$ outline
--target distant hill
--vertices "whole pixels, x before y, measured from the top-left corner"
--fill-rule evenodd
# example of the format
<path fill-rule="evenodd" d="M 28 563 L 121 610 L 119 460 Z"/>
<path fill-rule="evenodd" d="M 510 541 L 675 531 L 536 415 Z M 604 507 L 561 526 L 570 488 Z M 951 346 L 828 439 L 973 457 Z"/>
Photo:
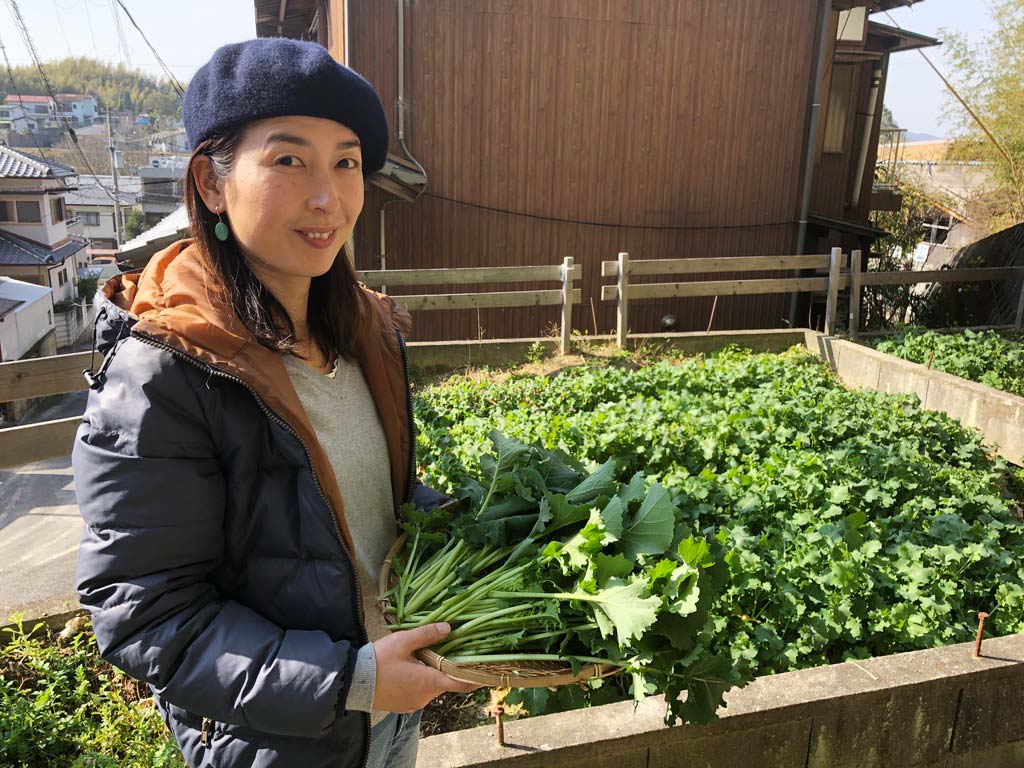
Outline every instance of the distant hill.
<path fill-rule="evenodd" d="M 81 93 L 95 96 L 100 107 L 136 113 L 153 113 L 175 117 L 180 115 L 180 102 L 174 90 L 168 82 L 141 71 L 129 69 L 122 64 L 114 64 L 84 57 L 77 57 L 44 63 L 44 70 L 56 93 Z M 18 91 L 23 95 L 47 95 L 37 72 L 32 64 L 12 68 Z M 15 92 L 8 77 L 2 77 L 0 81 L 0 100 Z"/>
<path fill-rule="evenodd" d="M 931 134 L 923 133 L 908 132 L 906 138 L 908 142 L 939 141 L 946 141 L 945 137 L 937 136 Z"/>

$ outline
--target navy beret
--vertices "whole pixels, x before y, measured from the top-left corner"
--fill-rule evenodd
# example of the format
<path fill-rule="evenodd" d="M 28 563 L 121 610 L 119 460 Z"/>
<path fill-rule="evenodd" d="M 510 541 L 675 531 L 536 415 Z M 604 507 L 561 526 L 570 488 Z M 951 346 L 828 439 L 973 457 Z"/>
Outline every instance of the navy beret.
<path fill-rule="evenodd" d="M 383 168 L 387 156 L 388 128 L 383 107 L 373 86 L 356 72 L 340 64 L 320 44 L 285 38 L 258 38 L 223 46 L 197 72 L 189 84 L 183 101 L 183 120 L 190 147 L 194 150 L 201 142 L 222 131 L 255 120 L 271 117 L 296 115 L 332 119 L 349 127 L 360 139 L 364 177 Z"/>

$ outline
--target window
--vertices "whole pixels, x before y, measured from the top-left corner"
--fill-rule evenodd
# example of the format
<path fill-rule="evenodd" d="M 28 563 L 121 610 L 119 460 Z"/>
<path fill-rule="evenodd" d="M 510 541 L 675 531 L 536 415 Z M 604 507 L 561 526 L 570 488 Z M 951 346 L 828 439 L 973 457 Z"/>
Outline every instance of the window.
<path fill-rule="evenodd" d="M 66 272 L 62 270 L 57 274 L 58 280 L 58 287 L 62 287 L 65 283 Z"/>
<path fill-rule="evenodd" d="M 17 201 L 16 204 L 18 222 L 23 223 L 37 223 L 42 221 L 41 210 L 38 201 Z"/>
<path fill-rule="evenodd" d="M 84 224 L 88 226 L 99 226 L 100 222 L 100 212 L 86 211 L 82 213 Z"/>
<path fill-rule="evenodd" d="M 57 197 L 50 200 L 51 214 L 51 221 L 55 224 L 66 220 L 66 211 L 64 199 L 63 197 Z"/>
<path fill-rule="evenodd" d="M 825 126 L 824 143 L 824 153 L 843 153 L 845 149 L 846 138 L 851 109 L 851 103 L 855 69 L 855 65 L 843 64 L 836 64 L 833 69 L 832 80 Z"/>
<path fill-rule="evenodd" d="M 867 29 L 867 7 L 859 7 L 840 12 L 837 33 L 837 40 L 841 42 L 864 43 Z"/>
<path fill-rule="evenodd" d="M 15 206 L 13 201 L 0 200 L 0 222 L 15 222 Z"/>

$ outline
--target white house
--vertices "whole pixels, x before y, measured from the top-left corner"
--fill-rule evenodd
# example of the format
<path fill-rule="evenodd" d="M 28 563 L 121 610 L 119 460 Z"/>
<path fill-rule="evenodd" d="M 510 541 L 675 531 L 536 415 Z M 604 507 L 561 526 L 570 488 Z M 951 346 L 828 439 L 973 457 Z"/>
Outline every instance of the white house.
<path fill-rule="evenodd" d="M 91 246 L 97 248 L 117 248 L 114 219 L 115 209 L 113 198 L 113 176 L 81 174 L 78 178 L 78 189 L 67 191 L 65 198 L 70 216 L 79 218 L 82 222 L 82 234 Z M 129 211 L 140 207 L 142 192 L 142 178 L 131 176 L 118 176 L 118 197 L 121 207 L 122 222 L 126 219 Z"/>
<path fill-rule="evenodd" d="M 82 125 L 90 125 L 97 116 L 96 100 L 93 96 L 82 94 L 57 94 L 57 102 L 59 113 L 72 123 Z"/>
<path fill-rule="evenodd" d="M 54 331 L 54 316 L 51 292 L 48 288 L 6 277 L 0 277 L 0 362 L 19 360 Z M 42 349 L 43 354 L 53 354 L 56 349 Z"/>
<path fill-rule="evenodd" d="M 75 284 L 77 269 L 86 264 L 85 240 L 69 229 L 65 198 L 68 188 L 74 186 L 77 174 L 74 169 L 0 145 L 0 274 L 44 286 L 52 289 L 54 303 L 76 298 Z"/>
<path fill-rule="evenodd" d="M 28 129 L 34 131 L 49 128 L 59 127 L 54 102 L 47 96 L 19 95 L 9 95 L 5 97 L 3 106 L 0 110 L 0 127 L 11 127 L 17 130 L 24 130 Z M 12 125 L 7 126 L 1 125 L 6 121 L 11 121 Z"/>

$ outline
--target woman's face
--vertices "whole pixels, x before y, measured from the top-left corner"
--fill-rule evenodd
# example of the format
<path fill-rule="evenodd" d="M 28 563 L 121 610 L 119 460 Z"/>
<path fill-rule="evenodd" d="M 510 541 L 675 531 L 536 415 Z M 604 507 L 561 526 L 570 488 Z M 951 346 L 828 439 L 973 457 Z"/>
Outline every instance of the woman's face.
<path fill-rule="evenodd" d="M 361 149 L 355 132 L 334 120 L 302 116 L 287 116 L 258 120 L 246 128 L 237 147 L 230 174 L 217 182 L 221 211 L 226 211 L 232 235 L 264 281 L 307 279 L 327 273 L 352 231 L 365 201 Z"/>

